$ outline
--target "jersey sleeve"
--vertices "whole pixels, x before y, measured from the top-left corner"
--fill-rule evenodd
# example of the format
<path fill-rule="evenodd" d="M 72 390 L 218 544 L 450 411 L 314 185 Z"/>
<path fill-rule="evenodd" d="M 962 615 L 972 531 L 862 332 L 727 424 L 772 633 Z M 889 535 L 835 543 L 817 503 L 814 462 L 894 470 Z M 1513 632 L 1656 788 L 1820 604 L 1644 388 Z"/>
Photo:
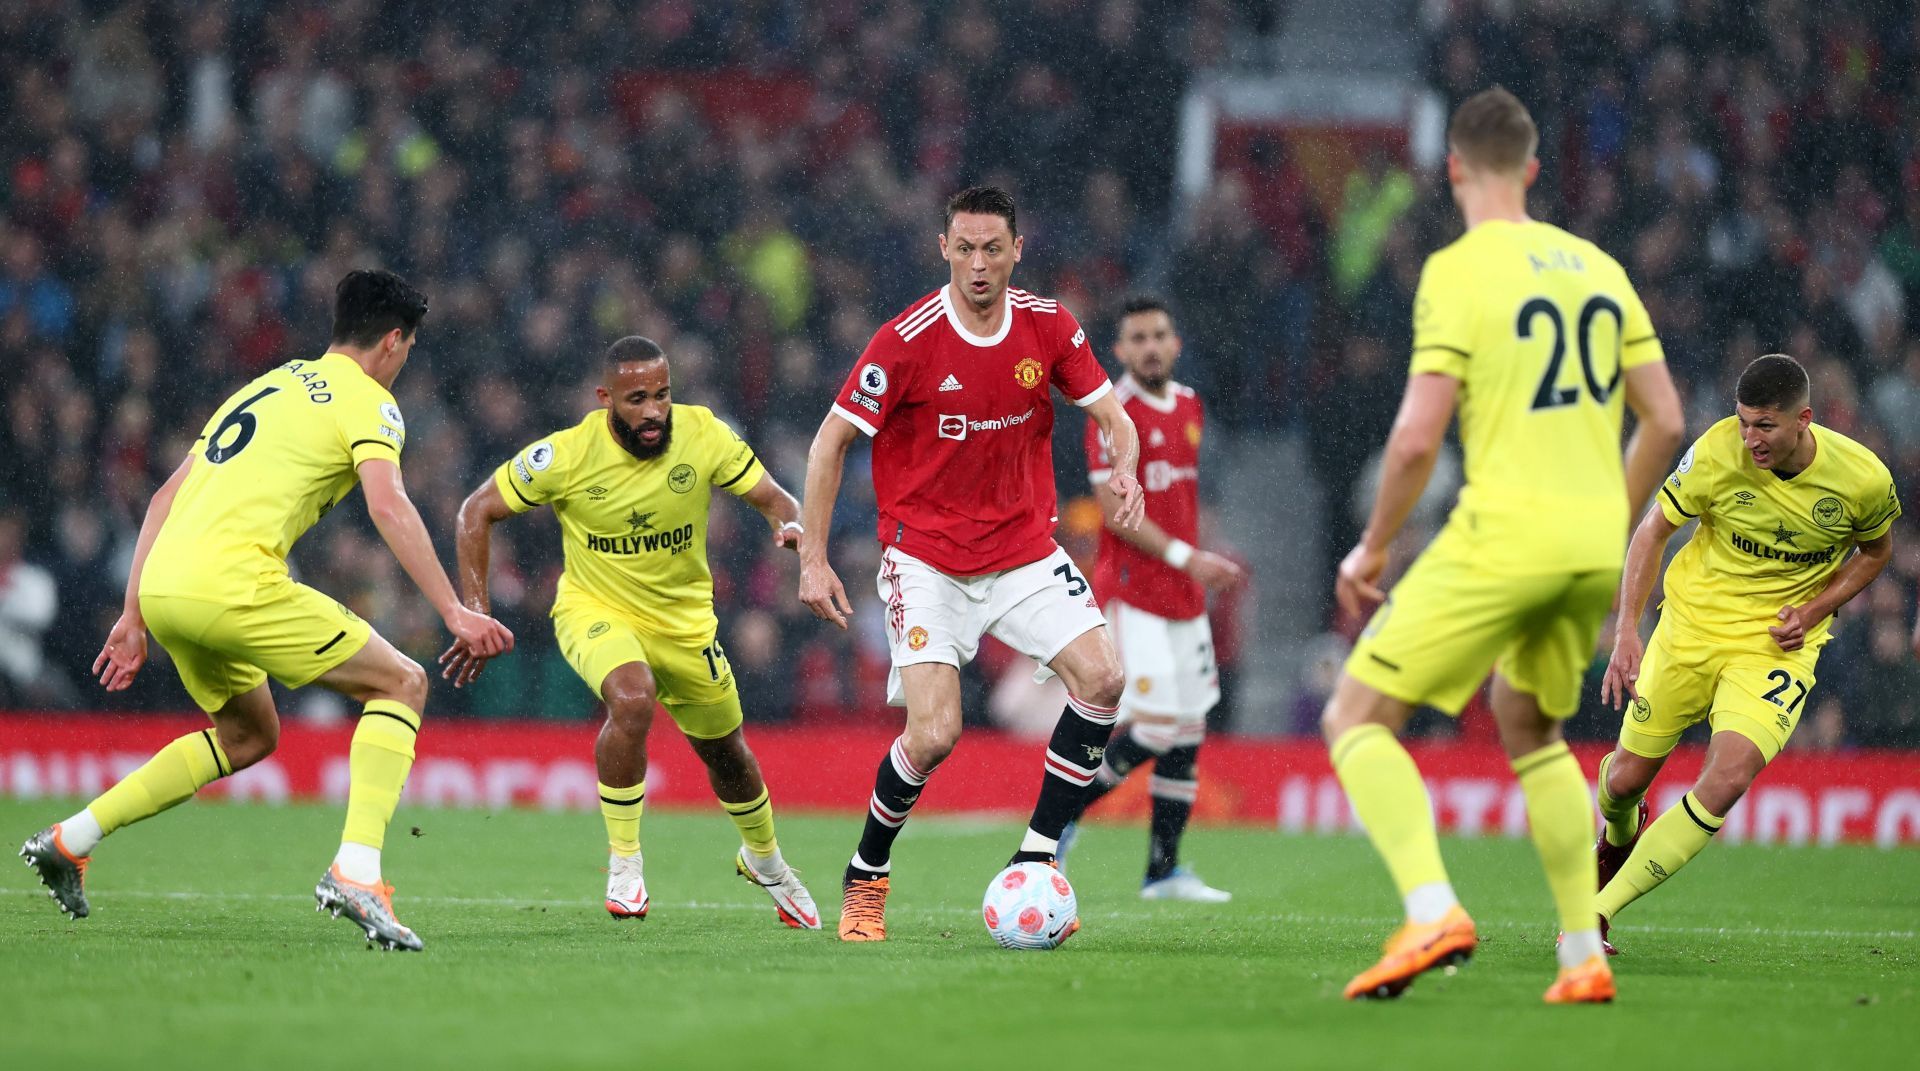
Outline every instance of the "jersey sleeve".
<path fill-rule="evenodd" d="M 516 513 L 522 513 L 565 497 L 574 460 L 564 440 L 557 436 L 538 441 L 529 445 L 497 469 L 494 477 L 496 486 L 509 507 Z"/>
<path fill-rule="evenodd" d="M 1423 267 L 1414 302 L 1413 325 L 1413 345 L 1409 374 L 1437 373 L 1461 380 L 1466 378 L 1473 337 L 1473 305 L 1468 281 L 1460 272 L 1448 270 L 1448 260 L 1438 256 L 1430 256 Z"/>
<path fill-rule="evenodd" d="M 1051 382 L 1078 407 L 1088 407 L 1111 391 L 1112 385 L 1089 345 L 1086 331 L 1063 306 L 1053 315 L 1057 322 L 1060 348 L 1052 369 Z"/>
<path fill-rule="evenodd" d="M 717 417 L 709 415 L 707 419 L 709 425 L 704 440 L 707 445 L 703 453 L 704 475 L 715 488 L 726 490 L 737 496 L 746 494 L 756 486 L 765 470 L 754 451 L 732 427 Z"/>
<path fill-rule="evenodd" d="M 1703 436 L 1690 447 L 1673 472 L 1661 485 L 1657 500 L 1668 521 L 1676 526 L 1682 526 L 1705 513 L 1711 500 L 1712 487 L 1711 452 L 1707 437 Z"/>
<path fill-rule="evenodd" d="M 1644 305 L 1630 283 L 1625 283 L 1623 274 L 1623 291 L 1621 336 L 1621 368 L 1628 369 L 1664 361 L 1664 349 Z"/>
<path fill-rule="evenodd" d="M 911 377 L 911 361 L 905 340 L 900 337 L 892 323 L 882 327 L 873 337 L 838 394 L 832 410 L 869 436 L 876 435 L 891 414 L 900 404 Z"/>
<path fill-rule="evenodd" d="M 1903 511 L 1893 479 L 1884 464 L 1876 464 L 1872 475 L 1863 486 L 1854 514 L 1857 519 L 1854 527 L 1856 541 L 1871 541 L 1885 535 Z"/>
<path fill-rule="evenodd" d="M 369 391 L 365 393 L 356 392 L 338 398 L 332 405 L 341 436 L 348 449 L 355 467 L 371 459 L 387 460 L 398 464 L 405 441 L 405 425 L 400 411 L 391 397 Z"/>
<path fill-rule="evenodd" d="M 1110 454 L 1110 444 L 1106 435 L 1101 429 L 1097 421 L 1089 418 L 1085 420 L 1085 449 L 1090 483 L 1096 486 L 1104 484 L 1110 477 L 1112 465 Z"/>

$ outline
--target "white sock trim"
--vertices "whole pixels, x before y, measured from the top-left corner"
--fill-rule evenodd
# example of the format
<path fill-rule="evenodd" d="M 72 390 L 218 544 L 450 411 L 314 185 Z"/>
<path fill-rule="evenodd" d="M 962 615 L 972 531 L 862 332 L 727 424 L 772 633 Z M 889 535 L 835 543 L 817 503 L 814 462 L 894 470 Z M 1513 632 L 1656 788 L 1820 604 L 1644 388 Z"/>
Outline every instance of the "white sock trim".
<path fill-rule="evenodd" d="M 381 849 L 352 842 L 342 842 L 333 863 L 348 880 L 363 884 L 378 884 L 381 879 Z"/>
<path fill-rule="evenodd" d="M 1057 854 L 1058 844 L 1057 838 L 1046 837 L 1029 828 L 1026 832 L 1018 850 L 1022 852 L 1044 852 L 1050 854 Z"/>
<path fill-rule="evenodd" d="M 871 864 L 864 860 L 857 851 L 851 859 L 850 864 L 853 868 L 869 872 L 885 874 L 890 873 L 891 865 L 890 860 L 886 863 L 878 865 Z"/>
<path fill-rule="evenodd" d="M 60 841 L 65 850 L 77 857 L 83 858 L 88 857 L 105 835 L 98 821 L 89 809 L 85 809 L 63 822 L 59 823 Z"/>
<path fill-rule="evenodd" d="M 1557 952 L 1558 965 L 1563 968 L 1571 968 L 1581 966 L 1592 958 L 1603 954 L 1603 947 L 1599 931 L 1596 927 L 1582 930 L 1565 932 L 1558 945 Z"/>
<path fill-rule="evenodd" d="M 1419 924 L 1428 924 L 1437 922 L 1459 903 L 1449 882 L 1435 882 L 1419 886 L 1409 891 L 1404 898 L 1405 911 L 1409 920 Z"/>

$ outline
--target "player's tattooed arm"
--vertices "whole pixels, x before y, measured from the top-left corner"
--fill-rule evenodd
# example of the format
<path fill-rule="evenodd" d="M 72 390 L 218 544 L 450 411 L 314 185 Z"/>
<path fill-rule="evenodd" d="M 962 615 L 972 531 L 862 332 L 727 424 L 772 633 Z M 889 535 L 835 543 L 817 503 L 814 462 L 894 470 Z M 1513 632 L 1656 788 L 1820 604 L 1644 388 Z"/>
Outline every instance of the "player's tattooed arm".
<path fill-rule="evenodd" d="M 1769 633 L 1782 650 L 1788 652 L 1799 650 L 1804 644 L 1806 631 L 1815 628 L 1875 580 L 1891 559 L 1893 549 L 1892 536 L 1890 531 L 1874 539 L 1858 543 L 1857 550 L 1835 572 L 1821 593 L 1802 605 L 1784 605 L 1777 614 L 1780 625 L 1768 627 Z"/>
<path fill-rule="evenodd" d="M 823 421 L 809 450 L 801 518 L 803 527 L 798 544 L 801 563 L 798 598 L 818 617 L 845 629 L 853 610 L 845 589 L 829 562 L 828 547 L 832 513 L 843 476 L 846 455 L 859 431 L 850 421 L 832 412 Z"/>
<path fill-rule="evenodd" d="M 138 596 L 144 566 L 153 544 L 170 511 L 178 490 L 184 483 L 195 460 L 190 454 L 152 496 L 137 539 L 124 597 L 122 612 L 93 664 L 92 671 L 108 692 L 121 691 L 130 686 L 147 658 L 147 636 Z"/>
<path fill-rule="evenodd" d="M 1097 425 L 1108 447 L 1111 469 L 1106 488 L 1119 500 L 1118 508 L 1110 518 L 1110 524 L 1120 525 L 1116 530 L 1129 530 L 1137 528 L 1144 518 L 1144 492 L 1136 477 L 1139 458 L 1139 442 L 1136 428 L 1116 395 L 1110 390 L 1096 401 L 1086 406 L 1087 414 Z"/>

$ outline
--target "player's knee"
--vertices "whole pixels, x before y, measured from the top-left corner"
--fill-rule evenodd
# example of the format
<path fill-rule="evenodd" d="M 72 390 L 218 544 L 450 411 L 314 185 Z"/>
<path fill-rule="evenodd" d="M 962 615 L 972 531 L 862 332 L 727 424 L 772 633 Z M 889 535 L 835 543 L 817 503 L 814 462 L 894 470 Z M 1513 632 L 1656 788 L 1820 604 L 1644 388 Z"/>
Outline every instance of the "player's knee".
<path fill-rule="evenodd" d="M 397 699 L 406 705 L 417 714 L 422 712 L 429 694 L 430 679 L 425 669 L 412 658 L 402 655 L 398 659 L 393 690 Z"/>
<path fill-rule="evenodd" d="M 948 757 L 957 745 L 961 729 L 957 718 L 950 724 L 945 723 L 918 727 L 910 726 L 903 737 L 903 745 L 908 757 L 921 771 L 931 771 Z"/>
<path fill-rule="evenodd" d="M 258 726 L 223 726 L 217 732 L 220 749 L 227 759 L 232 771 L 237 772 L 257 764 L 271 755 L 277 747 L 279 731 L 277 722 Z"/>
<path fill-rule="evenodd" d="M 1118 705 L 1124 693 L 1126 679 L 1124 671 L 1117 661 L 1110 661 L 1095 670 L 1087 682 L 1087 692 L 1079 697 L 1092 705 L 1110 708 Z"/>
<path fill-rule="evenodd" d="M 1694 790 L 1694 797 L 1717 817 L 1724 818 L 1735 804 L 1740 800 L 1751 785 L 1751 779 L 1741 770 L 1708 770 L 1703 773 Z"/>

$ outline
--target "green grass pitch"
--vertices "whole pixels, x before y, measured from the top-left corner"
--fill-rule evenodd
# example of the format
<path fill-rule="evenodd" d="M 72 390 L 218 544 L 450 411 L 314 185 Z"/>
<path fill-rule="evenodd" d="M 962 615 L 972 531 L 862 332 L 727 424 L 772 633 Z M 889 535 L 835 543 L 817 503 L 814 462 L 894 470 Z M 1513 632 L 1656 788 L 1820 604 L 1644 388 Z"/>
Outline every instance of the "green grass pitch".
<path fill-rule="evenodd" d="M 1058 952 L 1017 954 L 993 947 L 977 918 L 981 893 L 1018 838 L 1015 825 L 917 817 L 899 843 L 888 943 L 844 947 L 833 938 L 839 870 L 857 835 L 858 818 L 781 815 L 782 844 L 822 902 L 828 930 L 809 934 L 778 926 L 769 901 L 730 872 L 735 832 L 719 813 L 650 812 L 643 828 L 654 911 L 646 922 L 614 923 L 599 906 L 604 845 L 593 815 L 402 809 L 386 859 L 402 915 L 428 942 L 424 955 L 371 953 L 346 923 L 314 913 L 310 891 L 337 837 L 338 809 L 192 804 L 119 834 L 100 850 L 89 878 L 94 916 L 74 923 L 59 915 L 23 865 L 0 868 L 0 1067 L 525 1068 L 885 1067 L 1192 1068 L 1910 1067 L 1920 1021 L 1920 852 L 1716 846 L 1622 922 L 1619 1002 L 1610 1007 L 1545 1008 L 1539 998 L 1553 974 L 1549 899 L 1528 843 L 1461 839 L 1445 845 L 1455 882 L 1484 936 L 1478 958 L 1454 976 L 1428 975 L 1397 1003 L 1346 1004 L 1339 988 L 1374 955 L 1397 914 L 1389 883 L 1364 841 L 1202 827 L 1190 834 L 1185 857 L 1236 899 L 1223 907 L 1140 902 L 1136 895 L 1145 831 L 1114 823 L 1091 825 L 1070 865 L 1086 928 Z M 14 844 L 70 807 L 0 801 L 0 827 Z"/>

